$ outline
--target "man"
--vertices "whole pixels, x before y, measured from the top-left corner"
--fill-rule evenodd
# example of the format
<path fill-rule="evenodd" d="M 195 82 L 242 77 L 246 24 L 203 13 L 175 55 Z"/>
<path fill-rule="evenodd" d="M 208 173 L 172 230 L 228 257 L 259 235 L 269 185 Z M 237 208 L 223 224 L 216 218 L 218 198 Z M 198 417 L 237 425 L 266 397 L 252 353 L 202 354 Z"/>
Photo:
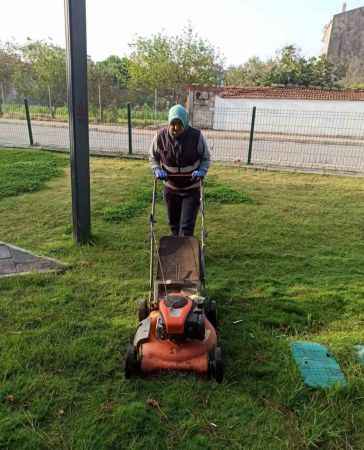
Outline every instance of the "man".
<path fill-rule="evenodd" d="M 175 105 L 169 110 L 168 121 L 169 125 L 158 132 L 151 143 L 149 161 L 155 177 L 165 181 L 165 197 L 171 231 L 174 236 L 192 236 L 200 204 L 200 181 L 207 173 L 210 163 L 210 153 L 205 139 L 199 130 L 188 125 L 188 113 L 182 105 Z"/>

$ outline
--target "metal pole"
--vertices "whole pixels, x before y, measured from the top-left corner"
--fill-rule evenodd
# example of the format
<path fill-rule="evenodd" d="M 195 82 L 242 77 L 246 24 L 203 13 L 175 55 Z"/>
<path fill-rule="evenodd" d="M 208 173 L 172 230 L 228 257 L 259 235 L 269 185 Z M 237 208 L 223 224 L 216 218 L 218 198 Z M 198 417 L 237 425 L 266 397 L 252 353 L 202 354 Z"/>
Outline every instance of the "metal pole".
<path fill-rule="evenodd" d="M 205 216 L 204 189 L 204 185 L 203 178 L 201 178 L 200 181 L 200 202 L 201 224 L 201 256 L 200 260 L 202 269 L 202 281 L 204 288 L 205 286 L 205 281 L 206 277 L 205 270 L 205 243 L 207 235 L 207 233 L 205 229 Z"/>
<path fill-rule="evenodd" d="M 204 250 L 205 244 L 205 239 L 207 235 L 205 228 L 205 214 L 204 193 L 204 185 L 202 177 L 200 180 L 200 202 L 201 222 L 201 246 L 202 250 Z"/>
<path fill-rule="evenodd" d="M 249 143 L 248 156 L 247 164 L 250 165 L 251 163 L 252 152 L 254 135 L 255 122 L 256 112 L 256 108 L 254 105 L 253 109 L 252 114 L 251 126 Z"/>
<path fill-rule="evenodd" d="M 53 108 L 52 104 L 51 89 L 49 85 L 48 86 L 48 93 L 49 109 L 49 113 L 51 117 L 52 119 L 54 115 L 53 114 Z"/>
<path fill-rule="evenodd" d="M 149 286 L 150 290 L 149 297 L 149 307 L 153 301 L 154 276 L 154 235 L 155 213 L 156 196 L 157 190 L 157 180 L 155 177 L 153 187 L 152 201 L 152 205 L 150 217 L 150 277 Z"/>
<path fill-rule="evenodd" d="M 70 153 L 71 171 L 72 199 L 73 232 L 76 242 L 81 244 L 89 242 L 91 233 L 90 202 L 90 184 L 89 151 L 88 108 L 87 83 L 87 56 L 86 33 L 86 9 L 85 0 L 64 0 L 65 10 L 67 54 L 67 69 L 69 117 Z"/>
<path fill-rule="evenodd" d="M 26 115 L 27 124 L 29 137 L 29 141 L 31 146 L 33 146 L 33 136 L 32 131 L 31 120 L 30 116 L 28 100 L 25 97 L 24 99 L 24 103 Z"/>
<path fill-rule="evenodd" d="M 129 102 L 127 105 L 127 109 L 128 127 L 128 150 L 130 156 L 132 153 L 132 131 L 131 112 L 131 105 Z"/>

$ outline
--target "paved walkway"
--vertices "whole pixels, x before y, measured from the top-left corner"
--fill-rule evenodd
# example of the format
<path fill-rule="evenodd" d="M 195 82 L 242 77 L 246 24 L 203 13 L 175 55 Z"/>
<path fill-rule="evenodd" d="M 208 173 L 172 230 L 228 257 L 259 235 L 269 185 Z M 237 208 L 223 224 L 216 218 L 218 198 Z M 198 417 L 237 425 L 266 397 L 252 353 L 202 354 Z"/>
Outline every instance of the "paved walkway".
<path fill-rule="evenodd" d="M 25 250 L 6 243 L 0 242 L 0 277 L 12 276 L 34 272 L 38 272 L 61 271 L 65 270 L 67 266 L 55 260 L 37 256 Z"/>

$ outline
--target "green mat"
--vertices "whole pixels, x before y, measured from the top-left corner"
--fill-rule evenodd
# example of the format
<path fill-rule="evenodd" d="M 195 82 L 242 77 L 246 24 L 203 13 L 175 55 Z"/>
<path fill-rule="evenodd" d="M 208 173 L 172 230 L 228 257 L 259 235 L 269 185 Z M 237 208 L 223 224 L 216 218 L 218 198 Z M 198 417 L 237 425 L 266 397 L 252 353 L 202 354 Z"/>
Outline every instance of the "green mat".
<path fill-rule="evenodd" d="M 291 346 L 294 359 L 303 378 L 305 384 L 310 387 L 317 388 L 327 388 L 337 384 L 340 385 L 346 385 L 346 380 L 344 375 L 342 372 L 338 363 L 325 346 L 317 343 L 309 342 L 299 341 L 293 343 Z"/>
<path fill-rule="evenodd" d="M 364 365 L 364 345 L 360 344 L 356 345 L 355 344 L 354 348 L 356 351 L 356 355 L 359 362 L 363 365 Z"/>

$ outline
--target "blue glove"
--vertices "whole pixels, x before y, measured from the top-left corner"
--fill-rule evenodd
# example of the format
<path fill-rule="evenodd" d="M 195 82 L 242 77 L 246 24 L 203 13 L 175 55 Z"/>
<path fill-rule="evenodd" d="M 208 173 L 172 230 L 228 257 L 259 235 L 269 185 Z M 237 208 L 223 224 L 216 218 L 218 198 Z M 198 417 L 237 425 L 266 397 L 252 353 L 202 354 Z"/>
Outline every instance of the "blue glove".
<path fill-rule="evenodd" d="M 202 178 L 206 175 L 206 171 L 201 169 L 197 170 L 196 170 L 192 172 L 192 176 L 191 174 L 192 179 Z"/>
<path fill-rule="evenodd" d="M 157 179 L 162 180 L 168 179 L 167 178 L 167 172 L 164 170 L 160 168 L 155 168 L 154 171 L 154 175 Z"/>

